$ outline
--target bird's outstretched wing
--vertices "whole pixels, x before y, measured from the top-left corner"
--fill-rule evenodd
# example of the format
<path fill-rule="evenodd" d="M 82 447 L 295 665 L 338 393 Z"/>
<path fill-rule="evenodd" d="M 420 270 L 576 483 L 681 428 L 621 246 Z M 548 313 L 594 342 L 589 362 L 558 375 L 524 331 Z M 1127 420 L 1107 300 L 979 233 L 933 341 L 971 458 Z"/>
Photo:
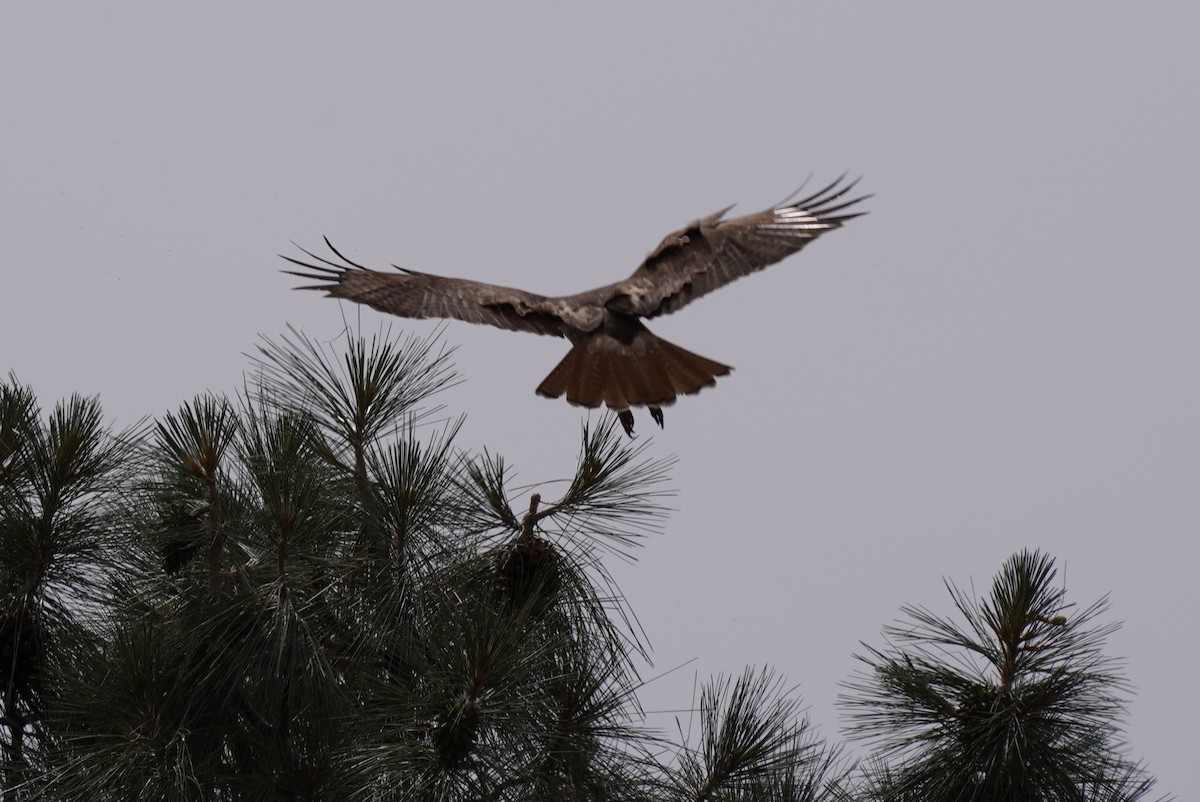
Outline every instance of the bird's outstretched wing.
<path fill-rule="evenodd" d="M 521 290 L 462 279 L 449 278 L 402 269 L 394 273 L 371 270 L 353 262 L 338 251 L 326 237 L 325 243 L 341 262 L 332 261 L 302 249 L 311 262 L 285 256 L 281 257 L 304 269 L 283 272 L 320 282 L 298 288 L 326 291 L 329 296 L 364 304 L 383 312 L 410 318 L 450 318 L 512 330 L 559 336 L 564 336 L 564 322 L 556 313 L 552 299 Z"/>
<path fill-rule="evenodd" d="M 723 220 L 726 209 L 702 219 L 670 235 L 653 251 L 630 277 L 611 288 L 614 298 L 609 307 L 649 318 L 676 311 L 692 301 L 746 275 L 763 269 L 798 251 L 823 233 L 839 227 L 846 221 L 866 213 L 847 210 L 871 195 L 842 200 L 858 181 L 844 182 L 844 176 L 821 190 L 803 199 L 754 214 Z"/>

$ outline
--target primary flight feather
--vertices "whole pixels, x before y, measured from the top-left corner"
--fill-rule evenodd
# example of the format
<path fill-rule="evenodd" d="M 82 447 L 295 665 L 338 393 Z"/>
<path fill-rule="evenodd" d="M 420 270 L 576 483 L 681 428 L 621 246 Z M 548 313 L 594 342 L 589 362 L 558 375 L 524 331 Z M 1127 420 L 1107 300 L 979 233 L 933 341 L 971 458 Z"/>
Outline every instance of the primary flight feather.
<path fill-rule="evenodd" d="M 517 289 L 397 268 L 399 273 L 373 271 L 349 260 L 325 240 L 340 263 L 303 251 L 312 261 L 282 257 L 305 270 L 284 272 L 321 282 L 298 288 L 326 291 L 329 296 L 364 304 L 383 312 L 410 318 L 451 318 L 513 330 L 566 337 L 574 346 L 537 389 L 538 394 L 586 407 L 605 405 L 617 412 L 628 434 L 633 432 L 632 407 L 646 406 L 661 427 L 663 406 L 673 403 L 678 395 L 696 393 L 730 372 L 730 367 L 690 352 L 655 336 L 639 321 L 675 311 L 707 293 L 794 254 L 818 236 L 866 213 L 849 210 L 869 195 L 842 200 L 857 183 L 838 180 L 804 199 L 749 215 L 724 220 L 728 207 L 667 236 L 626 280 L 572 296 L 548 297 Z"/>

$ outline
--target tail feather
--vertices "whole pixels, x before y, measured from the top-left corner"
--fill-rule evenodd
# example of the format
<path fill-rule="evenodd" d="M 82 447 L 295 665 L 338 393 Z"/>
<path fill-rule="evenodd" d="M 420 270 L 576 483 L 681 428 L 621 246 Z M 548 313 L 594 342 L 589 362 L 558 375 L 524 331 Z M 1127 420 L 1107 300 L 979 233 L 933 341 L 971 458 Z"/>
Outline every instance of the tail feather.
<path fill-rule="evenodd" d="M 537 389 L 538 394 L 553 398 L 565 395 L 568 403 L 593 408 L 602 404 L 621 411 L 636 406 L 660 407 L 673 403 L 678 395 L 691 394 L 715 383 L 717 377 L 729 374 L 730 367 L 690 352 L 664 340 L 642 327 L 627 343 L 600 330 L 576 344 Z"/>
<path fill-rule="evenodd" d="M 668 370 L 672 383 L 678 387 L 684 388 L 689 387 L 694 388 L 689 392 L 696 392 L 702 387 L 716 382 L 710 367 L 717 364 L 665 342 L 663 344 L 669 347 L 663 352 L 663 365 Z M 729 372 L 727 367 L 725 373 Z"/>

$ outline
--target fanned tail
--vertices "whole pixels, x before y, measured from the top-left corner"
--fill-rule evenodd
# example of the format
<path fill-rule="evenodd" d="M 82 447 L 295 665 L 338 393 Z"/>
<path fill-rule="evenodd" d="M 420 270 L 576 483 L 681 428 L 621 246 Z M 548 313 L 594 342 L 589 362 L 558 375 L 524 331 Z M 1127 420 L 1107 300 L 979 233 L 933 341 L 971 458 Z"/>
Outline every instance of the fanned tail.
<path fill-rule="evenodd" d="M 660 407 L 673 403 L 677 396 L 696 393 L 703 388 L 714 385 L 717 377 L 729 374 L 730 367 L 690 352 L 660 338 L 639 324 L 637 331 L 626 341 L 603 331 L 597 331 L 576 344 L 539 386 L 536 393 L 553 399 L 562 396 L 571 404 L 592 408 L 604 405 L 619 412 L 642 406 L 651 408 L 657 421 L 661 416 Z"/>

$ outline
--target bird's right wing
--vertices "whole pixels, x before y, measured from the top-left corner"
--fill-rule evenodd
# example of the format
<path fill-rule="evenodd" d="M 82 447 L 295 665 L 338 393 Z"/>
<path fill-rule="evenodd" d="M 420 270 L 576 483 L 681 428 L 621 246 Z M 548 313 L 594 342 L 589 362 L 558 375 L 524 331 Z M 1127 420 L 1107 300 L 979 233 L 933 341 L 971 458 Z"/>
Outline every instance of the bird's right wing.
<path fill-rule="evenodd" d="M 321 282 L 297 288 L 326 291 L 329 296 L 364 304 L 383 312 L 407 318 L 450 318 L 512 330 L 559 336 L 564 334 L 564 321 L 557 315 L 551 299 L 521 290 L 462 279 L 441 277 L 398 268 L 402 272 L 390 273 L 368 269 L 347 259 L 326 238 L 325 242 L 341 262 L 330 261 L 301 248 L 312 261 L 306 261 L 286 256 L 281 257 L 305 270 L 301 271 L 287 270 L 283 272 Z"/>

